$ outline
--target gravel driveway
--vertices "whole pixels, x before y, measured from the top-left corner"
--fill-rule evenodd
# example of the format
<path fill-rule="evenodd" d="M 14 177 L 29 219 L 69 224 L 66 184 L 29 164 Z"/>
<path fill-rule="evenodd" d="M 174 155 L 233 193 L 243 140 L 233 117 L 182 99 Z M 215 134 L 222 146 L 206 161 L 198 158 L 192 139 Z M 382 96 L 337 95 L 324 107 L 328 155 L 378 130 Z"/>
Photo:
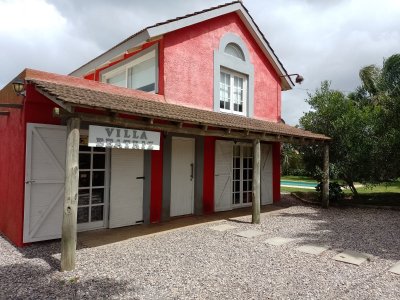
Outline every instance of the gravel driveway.
<path fill-rule="evenodd" d="M 285 196 L 281 204 L 291 206 L 277 211 L 262 214 L 260 225 L 249 225 L 250 216 L 190 227 L 150 236 L 145 236 L 94 248 L 82 248 L 77 251 L 77 271 L 62 273 L 58 271 L 60 242 L 49 242 L 37 243 L 22 249 L 17 249 L 0 236 L 0 299 L 226 299 L 400 299 L 400 276 L 389 272 L 389 268 L 400 260 L 400 211 L 368 209 L 341 209 L 333 208 L 326 210 L 301 204 L 289 196 Z M 330 258 L 345 249 L 373 254 L 371 260 L 357 266 L 335 261 Z M 327 244 L 331 249 L 318 256 L 298 252 L 294 248 L 309 243 Z M 278 236 L 297 239 L 293 242 L 280 246 L 272 246 L 264 243 L 265 239 Z M 247 229 L 263 230 L 264 235 L 248 239 L 232 234 Z M 224 232 L 213 231 L 210 227 L 220 224 L 230 224 L 237 228 Z"/>

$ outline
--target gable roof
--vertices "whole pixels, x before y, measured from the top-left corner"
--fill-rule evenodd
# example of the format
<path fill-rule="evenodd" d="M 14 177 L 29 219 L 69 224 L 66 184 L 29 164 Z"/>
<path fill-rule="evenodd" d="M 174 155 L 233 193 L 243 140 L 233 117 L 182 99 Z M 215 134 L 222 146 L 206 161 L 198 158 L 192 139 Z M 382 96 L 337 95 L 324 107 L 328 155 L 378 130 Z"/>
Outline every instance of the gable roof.
<path fill-rule="evenodd" d="M 281 77 L 282 89 L 285 90 L 291 89 L 294 85 L 286 70 L 267 40 L 241 1 L 234 1 L 228 3 L 213 7 L 162 22 L 147 27 L 129 37 L 102 54 L 70 73 L 73 76 L 83 76 L 98 67 L 106 63 L 114 58 L 131 49 L 142 45 L 150 40 L 181 28 L 193 25 L 207 20 L 233 12 L 237 13 L 261 49 L 268 59 L 279 76 L 287 76 Z"/>
<path fill-rule="evenodd" d="M 314 133 L 307 131 L 281 123 L 277 123 L 249 118 L 232 114 L 221 113 L 172 104 L 162 96 L 141 91 L 123 88 L 103 83 L 70 76 L 54 74 L 35 70 L 27 69 L 25 72 L 25 80 L 36 85 L 36 89 L 41 93 L 50 99 L 62 105 L 82 107 L 88 107 L 98 109 L 104 109 L 120 113 L 129 114 L 143 117 L 160 119 L 175 122 L 179 122 L 212 127 L 220 127 L 239 131 L 247 130 L 256 133 L 264 133 L 270 135 L 311 139 L 323 141 L 331 140 L 324 135 Z"/>

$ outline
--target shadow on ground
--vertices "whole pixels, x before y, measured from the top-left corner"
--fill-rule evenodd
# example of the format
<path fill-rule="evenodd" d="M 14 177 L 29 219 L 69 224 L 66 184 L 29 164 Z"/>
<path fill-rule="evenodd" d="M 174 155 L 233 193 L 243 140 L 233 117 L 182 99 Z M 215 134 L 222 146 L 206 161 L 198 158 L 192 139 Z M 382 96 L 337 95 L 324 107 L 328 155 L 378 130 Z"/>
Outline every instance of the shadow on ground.
<path fill-rule="evenodd" d="M 109 278 L 100 278 L 90 279 L 82 281 L 76 277 L 72 277 L 68 279 L 62 279 L 57 273 L 46 267 L 29 263 L 13 264 L 0 267 L 1 280 L 0 281 L 0 299 L 94 299 L 106 299 L 131 292 L 134 292 L 127 281 L 119 281 Z"/>

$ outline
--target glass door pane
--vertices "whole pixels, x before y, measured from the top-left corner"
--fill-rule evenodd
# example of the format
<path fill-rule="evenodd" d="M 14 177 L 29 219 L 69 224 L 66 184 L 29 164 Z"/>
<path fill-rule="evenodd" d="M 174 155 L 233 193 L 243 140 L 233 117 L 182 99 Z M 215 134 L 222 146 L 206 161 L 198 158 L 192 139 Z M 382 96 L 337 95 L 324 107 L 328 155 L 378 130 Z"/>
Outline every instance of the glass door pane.
<path fill-rule="evenodd" d="M 107 152 L 103 151 L 103 152 L 98 151 L 98 148 L 87 147 L 86 145 L 81 145 L 79 155 L 79 184 L 77 221 L 80 229 L 91 229 L 104 227 L 105 223 L 105 199 L 106 173 L 106 158 Z"/>

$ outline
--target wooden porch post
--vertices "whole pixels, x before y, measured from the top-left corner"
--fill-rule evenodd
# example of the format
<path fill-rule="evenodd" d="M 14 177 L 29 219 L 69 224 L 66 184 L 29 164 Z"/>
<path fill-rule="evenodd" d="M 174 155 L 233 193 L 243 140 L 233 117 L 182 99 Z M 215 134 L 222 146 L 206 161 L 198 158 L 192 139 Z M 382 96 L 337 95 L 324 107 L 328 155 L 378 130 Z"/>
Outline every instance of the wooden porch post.
<path fill-rule="evenodd" d="M 66 173 L 65 180 L 65 192 L 62 227 L 61 252 L 61 271 L 72 271 L 75 267 L 76 242 L 77 236 L 77 213 L 78 195 L 79 173 L 79 139 L 80 135 L 79 131 L 80 127 L 80 118 L 73 117 L 68 119 L 67 128 L 66 162 L 65 169 Z"/>
<path fill-rule="evenodd" d="M 325 144 L 324 147 L 323 169 L 323 178 L 322 197 L 322 205 L 325 209 L 329 207 L 329 144 Z"/>
<path fill-rule="evenodd" d="M 254 153 L 253 158 L 253 178 L 252 201 L 252 223 L 255 224 L 259 224 L 260 222 L 260 193 L 261 195 L 260 180 L 261 176 L 260 175 L 260 163 L 261 159 L 260 140 L 256 138 L 253 142 L 253 149 Z"/>

